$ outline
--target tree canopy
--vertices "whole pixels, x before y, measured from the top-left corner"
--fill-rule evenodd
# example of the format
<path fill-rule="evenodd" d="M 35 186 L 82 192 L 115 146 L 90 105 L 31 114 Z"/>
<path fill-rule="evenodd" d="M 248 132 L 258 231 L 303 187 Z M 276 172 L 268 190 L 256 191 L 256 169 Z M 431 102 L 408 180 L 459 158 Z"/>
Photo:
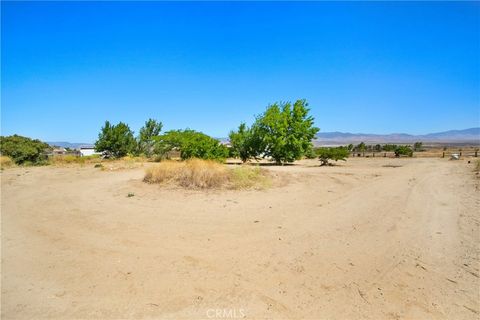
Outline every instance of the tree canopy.
<path fill-rule="evenodd" d="M 39 164 L 46 160 L 45 150 L 46 151 L 51 148 L 49 145 L 37 139 L 33 139 L 17 135 L 2 137 L 0 137 L 0 151 L 1 155 L 5 155 L 11 157 L 16 164 L 23 164 L 28 163 L 35 164 Z"/>
<path fill-rule="evenodd" d="M 163 126 L 162 123 L 153 119 L 148 119 L 145 123 L 145 125 L 140 129 L 138 138 L 137 147 L 137 153 L 142 154 L 142 153 L 149 157 L 153 154 L 154 149 L 155 139 L 160 133 Z"/>
<path fill-rule="evenodd" d="M 237 131 L 230 131 L 229 136 L 231 147 L 231 155 L 234 157 L 239 157 L 244 163 L 251 158 L 256 158 L 260 151 L 261 142 L 258 133 L 257 136 L 252 129 L 247 127 L 245 123 L 241 123 Z"/>
<path fill-rule="evenodd" d="M 170 151 L 175 149 L 179 151 L 182 159 L 196 158 L 207 159 L 213 159 L 220 160 L 228 157 L 228 149 L 217 140 L 203 133 L 188 129 L 185 130 L 172 130 L 167 132 L 163 135 L 156 137 L 155 147 L 154 149 L 155 153 L 163 157 Z"/>
<path fill-rule="evenodd" d="M 308 151 L 311 146 L 311 141 L 320 128 L 314 127 L 314 118 L 308 114 L 309 112 L 307 100 L 302 100 L 297 100 L 293 105 L 289 102 L 283 103 L 275 103 L 269 106 L 265 112 L 257 118 L 253 126 L 254 134 L 258 134 L 261 142 L 260 146 L 265 156 L 269 156 L 277 163 L 292 162 L 299 159 Z"/>
<path fill-rule="evenodd" d="M 120 122 L 116 125 L 111 125 L 109 121 L 106 121 L 99 134 L 98 139 L 95 143 L 95 150 L 99 152 L 104 152 L 110 156 L 117 157 L 121 157 L 126 155 L 135 151 L 136 143 L 133 133 L 127 124 Z"/>
<path fill-rule="evenodd" d="M 254 124 L 249 128 L 243 123 L 240 125 L 238 131 L 231 131 L 230 136 L 233 153 L 245 161 L 250 158 L 263 157 L 271 157 L 277 164 L 294 161 L 301 158 L 311 150 L 312 146 L 311 141 L 319 130 L 318 128 L 314 127 L 314 118 L 309 115 L 308 103 L 304 100 L 297 100 L 293 105 L 289 102 L 281 103 L 276 103 L 269 105 L 264 113 L 256 117 Z"/>

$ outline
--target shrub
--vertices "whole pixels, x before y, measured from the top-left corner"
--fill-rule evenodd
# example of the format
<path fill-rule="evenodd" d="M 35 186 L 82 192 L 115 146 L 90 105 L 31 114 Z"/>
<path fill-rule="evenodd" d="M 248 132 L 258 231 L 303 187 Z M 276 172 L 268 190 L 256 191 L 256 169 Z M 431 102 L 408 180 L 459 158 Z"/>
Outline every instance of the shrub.
<path fill-rule="evenodd" d="M 413 155 L 413 150 L 408 146 L 397 146 L 394 151 L 396 157 L 405 156 L 412 157 Z"/>
<path fill-rule="evenodd" d="M 44 164 L 47 158 L 45 153 L 50 147 L 49 145 L 39 140 L 21 136 L 16 135 L 6 137 L 2 136 L 0 138 L 0 154 L 3 156 L 8 156 L 17 164 L 34 164 L 32 165 Z"/>
<path fill-rule="evenodd" d="M 336 161 L 340 160 L 345 162 L 347 157 L 348 159 L 349 153 L 348 149 L 344 147 L 333 148 L 329 148 L 323 147 L 325 148 L 318 148 L 317 151 L 318 156 L 322 166 L 328 164 L 330 159 Z"/>
<path fill-rule="evenodd" d="M 313 148 L 309 148 L 307 152 L 305 154 L 305 158 L 309 159 L 313 159 L 317 158 L 317 154 L 315 149 L 312 147 Z"/>
<path fill-rule="evenodd" d="M 385 144 L 384 146 L 383 144 L 383 148 L 382 146 L 383 151 L 388 151 L 386 152 L 395 151 L 398 147 L 398 146 L 394 144 Z"/>
<path fill-rule="evenodd" d="M 10 157 L 6 156 L 0 156 L 0 167 L 2 168 L 6 168 L 11 167 L 15 165 L 14 161 Z"/>

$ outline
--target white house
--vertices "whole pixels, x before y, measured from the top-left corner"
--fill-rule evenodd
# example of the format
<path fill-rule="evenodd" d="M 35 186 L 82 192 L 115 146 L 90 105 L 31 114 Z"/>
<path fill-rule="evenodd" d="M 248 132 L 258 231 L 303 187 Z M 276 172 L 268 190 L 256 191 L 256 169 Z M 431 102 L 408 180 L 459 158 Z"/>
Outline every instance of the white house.
<path fill-rule="evenodd" d="M 101 152 L 96 152 L 94 148 L 94 146 L 80 146 L 79 151 L 80 151 L 80 155 L 83 156 L 101 155 Z"/>

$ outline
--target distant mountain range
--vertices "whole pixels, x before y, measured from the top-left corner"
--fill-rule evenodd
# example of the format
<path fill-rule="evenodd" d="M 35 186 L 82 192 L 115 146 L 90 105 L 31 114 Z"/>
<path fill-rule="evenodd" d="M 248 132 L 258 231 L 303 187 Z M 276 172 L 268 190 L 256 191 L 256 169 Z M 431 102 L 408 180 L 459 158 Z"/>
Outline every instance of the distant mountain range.
<path fill-rule="evenodd" d="M 89 143 L 79 143 L 61 142 L 46 142 L 51 146 L 62 147 L 64 148 L 77 149 L 81 147 L 82 146 L 93 146 L 93 144 Z"/>
<path fill-rule="evenodd" d="M 479 144 L 480 142 L 480 127 L 461 130 L 451 130 L 442 132 L 425 134 L 426 135 L 414 135 L 402 133 L 384 134 L 386 135 L 378 134 L 351 133 L 335 132 L 330 132 L 318 133 L 314 142 L 315 145 L 330 144 L 336 144 L 357 143 L 361 142 L 370 143 L 412 143 L 418 141 L 426 143 L 467 143 L 469 142 Z"/>
<path fill-rule="evenodd" d="M 426 143 L 471 143 L 480 144 L 480 127 L 461 130 L 452 130 L 441 132 L 422 135 L 414 135 L 402 133 L 384 134 L 386 135 L 376 134 L 354 133 L 332 132 L 319 132 L 313 142 L 316 145 L 330 145 L 356 143 L 364 142 L 367 143 L 412 143 L 419 141 Z M 89 143 L 52 142 L 47 142 L 49 145 L 75 149 L 81 146 L 93 146 Z M 228 138 L 216 138 L 224 143 L 228 142 Z"/>

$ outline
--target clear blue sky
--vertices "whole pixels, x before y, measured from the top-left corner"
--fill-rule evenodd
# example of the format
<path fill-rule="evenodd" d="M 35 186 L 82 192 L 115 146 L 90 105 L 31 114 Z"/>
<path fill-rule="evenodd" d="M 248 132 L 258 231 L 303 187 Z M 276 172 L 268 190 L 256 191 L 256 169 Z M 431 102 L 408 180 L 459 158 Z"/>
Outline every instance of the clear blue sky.
<path fill-rule="evenodd" d="M 1 2 L 1 129 L 3 136 L 15 133 L 50 141 L 93 142 L 105 120 L 127 122 L 136 133 L 146 118 L 152 117 L 163 121 L 165 129 L 192 128 L 217 137 L 224 137 L 243 120 L 249 123 L 272 102 L 307 98 L 318 126 L 323 131 L 339 131 L 377 133 L 407 132 L 415 134 L 480 126 L 480 2 L 399 3 L 387 2 L 306 2 L 302 3 L 272 2 L 197 3 L 181 2 Z"/>

